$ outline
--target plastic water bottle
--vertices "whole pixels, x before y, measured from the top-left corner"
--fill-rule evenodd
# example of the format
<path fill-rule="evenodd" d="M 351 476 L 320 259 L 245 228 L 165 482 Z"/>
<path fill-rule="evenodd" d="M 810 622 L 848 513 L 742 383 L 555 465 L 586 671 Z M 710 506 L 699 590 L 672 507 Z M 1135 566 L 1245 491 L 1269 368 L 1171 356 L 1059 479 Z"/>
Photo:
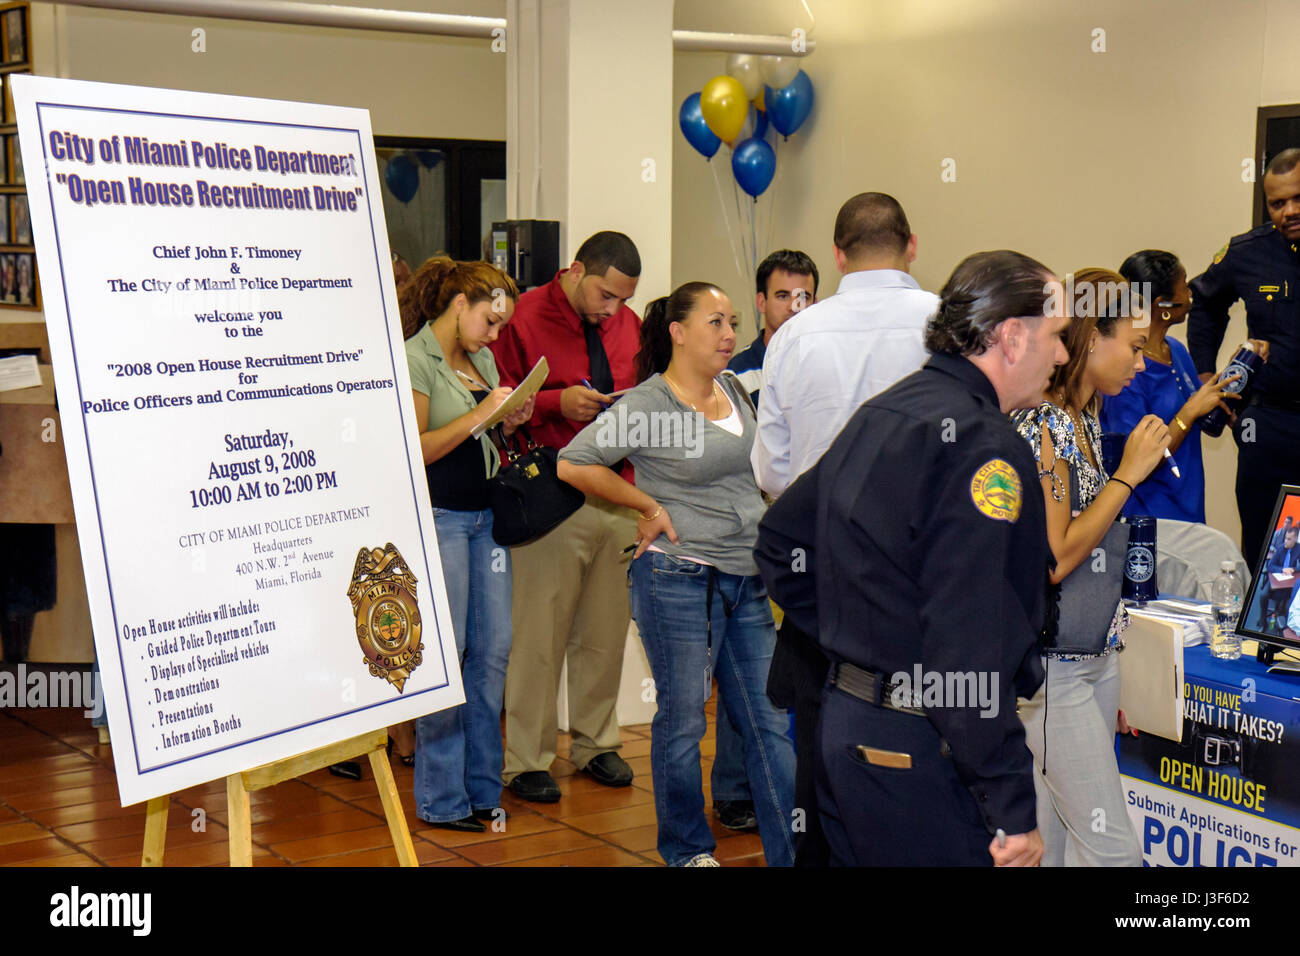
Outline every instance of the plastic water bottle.
<path fill-rule="evenodd" d="M 1235 660 L 1241 658 L 1241 640 L 1236 631 L 1236 624 L 1244 598 L 1243 585 L 1232 561 L 1222 561 L 1220 573 L 1212 584 L 1212 597 L 1214 620 L 1214 631 L 1211 639 L 1210 650 L 1214 657 L 1227 660 Z"/>

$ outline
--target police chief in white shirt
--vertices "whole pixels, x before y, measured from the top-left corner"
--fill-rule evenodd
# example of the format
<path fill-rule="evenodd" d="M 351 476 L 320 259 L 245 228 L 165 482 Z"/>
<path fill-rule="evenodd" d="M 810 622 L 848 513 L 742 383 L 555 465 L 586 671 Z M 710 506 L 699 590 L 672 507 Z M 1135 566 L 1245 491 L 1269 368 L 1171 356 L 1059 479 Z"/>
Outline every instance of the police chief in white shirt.
<path fill-rule="evenodd" d="M 773 496 L 781 493 L 802 473 L 816 463 L 860 405 L 920 367 L 929 356 L 921 341 L 926 321 L 938 310 L 938 296 L 922 289 L 909 273 L 909 264 L 916 259 L 917 240 L 898 201 L 883 193 L 862 193 L 847 201 L 836 216 L 833 259 L 843 276 L 835 295 L 813 304 L 784 323 L 770 340 L 763 366 L 764 383 L 758 410 L 758 430 L 751 457 L 758 485 Z"/>

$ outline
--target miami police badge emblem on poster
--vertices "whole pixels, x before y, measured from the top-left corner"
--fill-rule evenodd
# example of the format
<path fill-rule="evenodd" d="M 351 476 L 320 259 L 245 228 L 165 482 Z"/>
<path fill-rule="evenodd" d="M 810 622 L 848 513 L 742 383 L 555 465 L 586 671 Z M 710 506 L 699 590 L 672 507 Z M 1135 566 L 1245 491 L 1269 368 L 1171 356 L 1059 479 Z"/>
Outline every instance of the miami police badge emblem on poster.
<path fill-rule="evenodd" d="M 402 693 L 405 682 L 422 661 L 421 620 L 416 597 L 417 580 L 394 545 L 388 542 L 382 550 L 361 548 L 358 553 L 348 594 L 356 620 L 356 635 L 371 675 L 388 681 Z"/>

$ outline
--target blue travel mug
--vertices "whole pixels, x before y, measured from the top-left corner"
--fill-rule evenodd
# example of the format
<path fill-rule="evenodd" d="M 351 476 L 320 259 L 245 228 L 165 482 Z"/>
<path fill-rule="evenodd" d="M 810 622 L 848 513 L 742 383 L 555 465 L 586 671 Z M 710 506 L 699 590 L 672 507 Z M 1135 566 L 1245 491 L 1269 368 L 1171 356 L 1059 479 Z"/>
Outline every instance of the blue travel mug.
<path fill-rule="evenodd" d="M 1125 563 L 1122 596 L 1123 600 L 1141 605 L 1156 599 L 1158 594 L 1157 575 L 1156 518 L 1143 515 L 1129 518 L 1129 540 Z"/>

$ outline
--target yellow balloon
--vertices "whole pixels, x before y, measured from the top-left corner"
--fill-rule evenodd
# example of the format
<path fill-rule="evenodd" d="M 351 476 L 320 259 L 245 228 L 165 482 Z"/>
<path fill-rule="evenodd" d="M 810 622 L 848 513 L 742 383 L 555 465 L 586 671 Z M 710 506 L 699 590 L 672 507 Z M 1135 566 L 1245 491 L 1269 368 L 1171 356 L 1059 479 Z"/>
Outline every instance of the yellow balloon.
<path fill-rule="evenodd" d="M 765 85 L 756 98 L 754 98 L 753 102 L 757 110 L 765 112 L 766 108 L 765 103 L 765 97 L 766 87 Z"/>
<path fill-rule="evenodd" d="M 703 118 L 712 132 L 725 142 L 732 143 L 740 132 L 747 116 L 749 104 L 742 84 L 732 76 L 723 74 L 715 77 L 705 84 L 701 93 L 700 106 Z"/>

